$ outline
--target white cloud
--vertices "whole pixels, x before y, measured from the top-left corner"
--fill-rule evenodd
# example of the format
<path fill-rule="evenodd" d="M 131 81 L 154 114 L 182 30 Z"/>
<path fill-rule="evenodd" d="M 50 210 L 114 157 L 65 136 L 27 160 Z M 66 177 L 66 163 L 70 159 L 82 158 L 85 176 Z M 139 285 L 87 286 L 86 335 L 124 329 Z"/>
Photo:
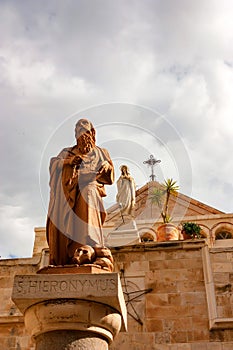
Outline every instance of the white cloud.
<path fill-rule="evenodd" d="M 40 162 L 43 150 L 54 131 L 70 114 L 84 109 L 96 125 L 109 122 L 127 122 L 135 125 L 143 125 L 162 141 L 164 148 L 149 137 L 144 137 L 142 148 L 163 159 L 157 174 L 167 177 L 171 172 L 178 176 L 185 190 L 190 183 L 190 168 L 182 164 L 183 151 L 187 148 L 192 168 L 193 197 L 230 212 L 233 207 L 232 198 L 231 175 L 233 171 L 231 157 L 233 127 L 232 123 L 233 49 L 231 44 L 233 40 L 232 1 L 188 1 L 184 0 L 164 1 L 79 1 L 38 1 L 30 2 L 9 0 L 0 2 L 1 17 L 0 28 L 0 65 L 1 139 L 4 146 L 0 149 L 3 167 L 1 175 L 2 193 L 2 229 L 0 233 L 0 247 L 4 246 L 4 254 L 26 254 L 19 238 L 27 240 L 39 220 L 46 216 L 39 195 L 39 182 Z M 73 125 L 78 114 L 68 120 L 53 139 L 57 145 L 49 145 L 43 165 L 42 181 L 47 181 L 49 157 L 59 149 L 73 143 Z M 126 141 L 140 143 L 140 132 L 131 133 L 112 131 L 98 134 L 99 143 L 110 142 L 109 138 L 122 139 L 122 154 Z M 90 106 L 108 102 L 120 102 L 133 103 L 157 110 L 166 116 L 168 122 L 160 123 L 152 115 L 149 109 L 145 112 L 141 106 L 130 111 L 123 104 L 117 108 L 107 104 L 104 109 Z M 141 152 L 138 162 L 133 158 L 132 168 L 138 172 L 140 185 L 148 171 L 141 164 L 148 155 Z M 5 239 L 6 228 L 12 238 L 16 236 L 17 246 Z M 173 151 L 167 157 L 166 148 Z M 116 147 L 112 142 L 111 146 L 114 154 Z M 121 157 L 131 158 L 128 154 Z M 33 198 L 31 207 L 29 198 Z M 174 126 L 169 127 L 169 120 Z"/>
<path fill-rule="evenodd" d="M 10 256 L 15 257 L 31 256 L 34 238 L 33 225 L 33 219 L 25 216 L 24 210 L 22 207 L 10 205 L 5 205 L 0 208 L 1 235 L 0 236 L 0 254 L 1 258 L 6 258 Z"/>

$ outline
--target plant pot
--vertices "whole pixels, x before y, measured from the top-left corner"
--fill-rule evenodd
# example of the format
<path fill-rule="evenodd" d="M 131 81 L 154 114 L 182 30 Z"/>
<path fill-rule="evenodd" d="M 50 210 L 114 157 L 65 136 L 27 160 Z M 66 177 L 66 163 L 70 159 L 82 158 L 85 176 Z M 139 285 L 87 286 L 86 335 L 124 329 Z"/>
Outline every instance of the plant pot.
<path fill-rule="evenodd" d="M 195 233 L 194 231 L 192 234 L 188 234 L 184 231 L 186 230 L 182 230 L 181 232 L 183 236 L 183 239 L 186 240 L 197 239 L 201 237 L 198 237 Z"/>
<path fill-rule="evenodd" d="M 197 224 L 193 222 L 185 222 L 182 224 L 182 228 L 181 232 L 183 236 L 184 241 L 185 240 L 197 238 L 201 238 L 201 227 Z"/>
<path fill-rule="evenodd" d="M 192 237 L 189 233 L 188 235 L 183 229 L 181 232 L 183 236 L 184 241 L 185 240 L 189 240 L 193 238 Z"/>
<path fill-rule="evenodd" d="M 179 232 L 177 228 L 174 224 L 169 223 L 165 223 L 161 225 L 157 228 L 157 241 L 161 242 L 162 241 L 179 240 Z"/>

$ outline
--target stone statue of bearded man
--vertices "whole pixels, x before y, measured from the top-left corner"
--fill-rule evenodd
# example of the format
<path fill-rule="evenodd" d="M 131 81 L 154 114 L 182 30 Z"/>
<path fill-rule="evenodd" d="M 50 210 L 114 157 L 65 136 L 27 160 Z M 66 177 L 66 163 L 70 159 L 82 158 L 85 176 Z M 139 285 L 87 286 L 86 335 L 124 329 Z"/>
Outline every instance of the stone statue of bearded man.
<path fill-rule="evenodd" d="M 114 171 L 113 164 L 106 149 L 103 149 L 95 145 L 95 130 L 91 122 L 86 119 L 80 119 L 77 123 L 75 129 L 75 135 L 77 142 L 76 146 L 65 148 L 59 153 L 57 157 L 53 157 L 50 162 L 50 199 L 46 229 L 47 239 L 50 250 L 50 264 L 55 265 L 63 265 L 72 263 L 75 250 L 84 245 L 89 245 L 93 247 L 103 247 L 104 243 L 102 227 L 106 217 L 106 213 L 103 204 L 102 197 L 106 196 L 104 185 L 109 185 L 113 184 L 114 178 Z"/>

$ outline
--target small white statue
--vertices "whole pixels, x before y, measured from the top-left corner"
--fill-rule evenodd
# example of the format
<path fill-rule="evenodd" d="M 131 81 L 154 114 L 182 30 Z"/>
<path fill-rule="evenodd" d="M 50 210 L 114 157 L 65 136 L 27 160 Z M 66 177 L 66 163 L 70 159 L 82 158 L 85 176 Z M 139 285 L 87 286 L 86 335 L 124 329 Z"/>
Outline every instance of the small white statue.
<path fill-rule="evenodd" d="M 133 209 L 135 206 L 135 201 L 136 187 L 135 182 L 133 178 L 130 174 L 128 166 L 124 165 L 123 164 L 120 168 L 121 172 L 121 175 L 117 181 L 117 185 L 118 193 L 117 192 L 116 200 L 120 207 L 122 216 L 133 216 Z"/>

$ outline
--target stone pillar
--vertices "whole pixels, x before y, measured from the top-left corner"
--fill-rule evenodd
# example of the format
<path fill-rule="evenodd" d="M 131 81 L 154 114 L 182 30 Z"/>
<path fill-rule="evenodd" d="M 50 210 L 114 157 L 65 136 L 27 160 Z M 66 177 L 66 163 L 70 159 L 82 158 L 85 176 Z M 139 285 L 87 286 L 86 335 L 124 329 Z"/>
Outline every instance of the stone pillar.
<path fill-rule="evenodd" d="M 107 350 L 108 346 L 119 332 L 126 330 L 126 309 L 118 273 L 105 273 L 103 274 L 48 274 L 15 276 L 12 299 L 24 315 L 25 327 L 29 333 L 35 340 L 36 346 L 36 350 L 71 350 L 75 349 L 86 350 Z"/>

